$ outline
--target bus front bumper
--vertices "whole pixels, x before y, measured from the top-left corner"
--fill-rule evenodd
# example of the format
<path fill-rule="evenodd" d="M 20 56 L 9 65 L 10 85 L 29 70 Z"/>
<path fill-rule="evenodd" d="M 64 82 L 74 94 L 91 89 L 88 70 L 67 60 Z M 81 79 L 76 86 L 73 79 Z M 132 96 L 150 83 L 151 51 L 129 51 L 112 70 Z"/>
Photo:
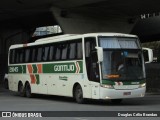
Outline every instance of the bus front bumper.
<path fill-rule="evenodd" d="M 100 99 L 122 99 L 129 98 L 144 97 L 145 95 L 146 87 L 134 89 L 128 90 L 126 90 L 122 89 L 124 90 L 109 89 L 101 87 L 100 90 Z"/>

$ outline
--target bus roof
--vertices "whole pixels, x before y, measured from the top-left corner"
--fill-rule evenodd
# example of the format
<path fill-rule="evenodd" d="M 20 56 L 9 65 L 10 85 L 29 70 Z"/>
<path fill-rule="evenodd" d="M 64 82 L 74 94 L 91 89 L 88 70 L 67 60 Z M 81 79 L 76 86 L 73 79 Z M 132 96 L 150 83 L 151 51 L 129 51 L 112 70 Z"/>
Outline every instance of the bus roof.
<path fill-rule="evenodd" d="M 53 42 L 63 41 L 67 40 L 78 39 L 84 37 L 92 37 L 96 36 L 94 37 L 101 36 L 108 36 L 113 37 L 111 36 L 120 37 L 138 37 L 135 35 L 128 34 L 116 33 L 89 33 L 85 34 L 68 34 L 56 36 L 44 38 L 39 39 L 32 43 L 27 43 L 27 46 L 31 46 L 37 44 L 43 44 Z M 13 45 L 9 48 L 11 49 L 13 48 L 24 47 L 25 44 L 16 44 L 18 45 Z"/>
<path fill-rule="evenodd" d="M 85 34 L 68 34 L 62 35 L 51 37 L 39 39 L 34 42 L 41 42 L 45 40 L 45 41 L 48 40 L 55 40 L 65 38 L 76 37 L 79 38 L 77 37 L 81 38 L 83 36 L 84 37 L 99 36 L 114 36 L 118 37 L 116 36 L 125 37 L 138 37 L 135 35 L 128 34 L 116 33 L 89 33 Z"/>

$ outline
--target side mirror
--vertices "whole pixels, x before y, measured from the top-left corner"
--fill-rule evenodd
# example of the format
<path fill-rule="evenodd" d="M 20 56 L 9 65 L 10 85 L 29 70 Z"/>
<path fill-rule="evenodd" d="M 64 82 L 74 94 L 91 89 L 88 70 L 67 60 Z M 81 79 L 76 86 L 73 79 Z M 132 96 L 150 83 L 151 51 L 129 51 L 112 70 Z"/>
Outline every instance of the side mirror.
<path fill-rule="evenodd" d="M 144 58 L 145 63 L 149 63 L 153 62 L 153 50 L 149 48 L 142 48 L 143 52 Z"/>
<path fill-rule="evenodd" d="M 101 47 L 94 47 L 97 49 L 98 61 L 99 63 L 103 61 L 103 48 Z"/>

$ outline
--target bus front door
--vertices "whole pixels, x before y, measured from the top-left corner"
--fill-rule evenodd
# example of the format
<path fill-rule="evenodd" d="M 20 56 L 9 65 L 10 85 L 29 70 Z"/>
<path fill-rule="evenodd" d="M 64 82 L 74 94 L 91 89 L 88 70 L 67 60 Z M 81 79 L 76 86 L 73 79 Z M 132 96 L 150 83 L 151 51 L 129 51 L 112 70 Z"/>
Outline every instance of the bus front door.
<path fill-rule="evenodd" d="M 99 99 L 99 95 L 100 89 L 99 84 L 100 84 L 99 69 L 99 64 L 97 62 L 98 58 L 97 60 L 97 53 L 98 52 L 94 51 L 91 53 L 90 66 L 90 76 L 91 86 L 92 92 L 91 90 L 92 96 L 92 98 L 95 99 Z"/>

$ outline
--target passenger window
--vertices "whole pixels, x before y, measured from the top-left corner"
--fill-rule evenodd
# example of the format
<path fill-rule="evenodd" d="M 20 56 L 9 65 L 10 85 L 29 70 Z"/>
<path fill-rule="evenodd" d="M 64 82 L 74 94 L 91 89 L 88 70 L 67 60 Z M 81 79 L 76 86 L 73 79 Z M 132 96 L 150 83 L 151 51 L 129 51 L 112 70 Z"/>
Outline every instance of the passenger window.
<path fill-rule="evenodd" d="M 15 63 L 15 50 L 12 50 L 11 53 L 11 63 Z"/>
<path fill-rule="evenodd" d="M 61 59 L 63 60 L 67 59 L 67 53 L 68 47 L 67 43 L 63 45 L 62 46 L 62 55 Z"/>
<path fill-rule="evenodd" d="M 37 58 L 37 62 L 40 62 L 42 59 L 42 47 L 39 47 L 38 50 Z"/>
<path fill-rule="evenodd" d="M 29 62 L 30 53 L 30 49 L 29 48 L 25 50 L 25 62 Z"/>
<path fill-rule="evenodd" d="M 36 60 L 36 48 L 33 48 L 32 51 L 32 56 L 31 60 L 32 62 L 36 62 L 35 58 Z"/>
<path fill-rule="evenodd" d="M 69 59 L 75 59 L 75 57 L 76 55 L 75 56 L 76 51 L 75 47 L 76 49 L 76 43 L 70 43 L 69 55 Z"/>
<path fill-rule="evenodd" d="M 43 61 L 47 61 L 48 59 L 49 47 L 49 46 L 45 47 L 43 49 Z"/>
<path fill-rule="evenodd" d="M 83 58 L 82 53 L 82 42 L 78 42 L 77 45 L 77 58 L 79 59 Z"/>
<path fill-rule="evenodd" d="M 22 49 L 20 49 L 20 61 L 18 62 L 23 63 L 25 61 L 23 60 L 24 58 L 24 50 Z"/>
<path fill-rule="evenodd" d="M 49 59 L 49 61 L 54 60 L 54 46 L 52 46 L 54 45 L 50 46 Z"/>
<path fill-rule="evenodd" d="M 20 50 L 16 49 L 16 63 L 19 63 L 20 53 L 19 55 L 19 51 Z"/>
<path fill-rule="evenodd" d="M 61 48 L 59 44 L 55 45 L 57 46 L 56 49 L 56 54 L 55 59 L 58 60 L 60 59 L 61 55 Z"/>

